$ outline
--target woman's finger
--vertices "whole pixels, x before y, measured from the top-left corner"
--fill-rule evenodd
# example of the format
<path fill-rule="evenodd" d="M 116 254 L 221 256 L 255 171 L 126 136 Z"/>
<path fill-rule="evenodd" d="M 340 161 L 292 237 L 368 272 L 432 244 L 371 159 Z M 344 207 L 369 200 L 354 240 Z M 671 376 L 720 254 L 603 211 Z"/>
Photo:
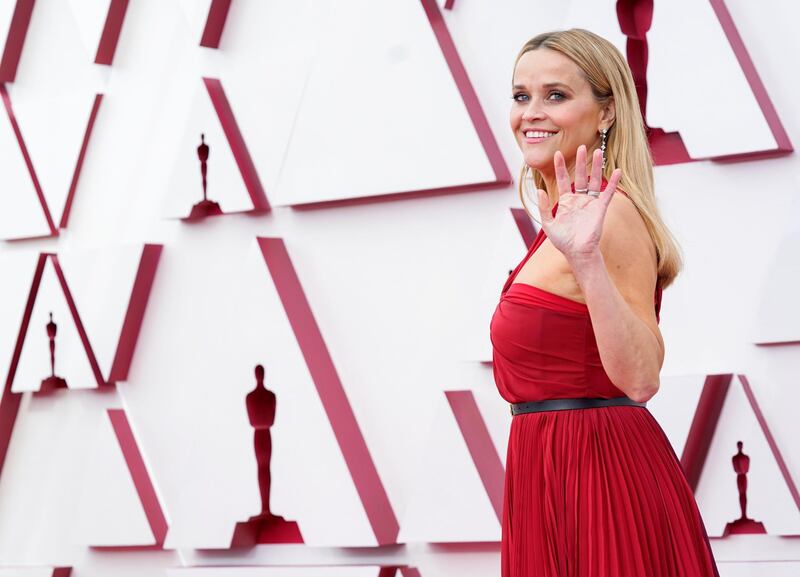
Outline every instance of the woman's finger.
<path fill-rule="evenodd" d="M 599 149 L 595 149 L 592 156 L 592 164 L 591 175 L 588 186 L 590 191 L 599 191 L 602 183 L 602 151 Z"/>
<path fill-rule="evenodd" d="M 614 170 L 609 178 L 606 188 L 603 190 L 598 198 L 603 204 L 604 211 L 608 206 L 615 193 L 617 185 L 621 177 L 621 169 L 618 168 Z"/>
<path fill-rule="evenodd" d="M 574 180 L 575 184 L 575 191 L 586 190 L 588 185 L 587 182 L 586 157 L 586 146 L 582 144 L 577 149 L 575 165 L 575 176 Z"/>
<path fill-rule="evenodd" d="M 565 162 L 564 156 L 560 151 L 556 151 L 554 155 L 554 164 L 558 190 L 560 195 L 563 194 L 567 194 L 571 193 L 571 184 L 568 171 Z"/>

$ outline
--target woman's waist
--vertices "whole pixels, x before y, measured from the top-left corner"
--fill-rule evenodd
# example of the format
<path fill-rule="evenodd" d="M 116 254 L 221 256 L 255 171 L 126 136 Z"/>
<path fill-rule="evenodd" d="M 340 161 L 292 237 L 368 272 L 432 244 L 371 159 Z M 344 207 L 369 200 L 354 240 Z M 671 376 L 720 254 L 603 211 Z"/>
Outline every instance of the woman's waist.
<path fill-rule="evenodd" d="M 629 406 L 642 408 L 646 408 L 646 403 L 634 401 L 626 396 L 623 395 L 614 397 L 583 397 L 555 398 L 536 401 L 526 401 L 509 403 L 511 416 L 530 413 L 584 409 L 598 409 L 623 406 Z"/>

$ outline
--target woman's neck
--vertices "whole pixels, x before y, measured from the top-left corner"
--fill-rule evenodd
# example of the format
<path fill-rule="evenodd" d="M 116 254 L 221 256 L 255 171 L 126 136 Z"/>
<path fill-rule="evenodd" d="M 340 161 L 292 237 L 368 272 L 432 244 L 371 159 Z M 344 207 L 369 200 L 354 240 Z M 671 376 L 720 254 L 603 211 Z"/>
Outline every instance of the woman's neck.
<path fill-rule="evenodd" d="M 540 171 L 540 174 L 544 180 L 545 190 L 547 193 L 550 201 L 550 205 L 553 206 L 559 199 L 559 192 L 556 177 L 554 172 L 550 173 L 544 173 Z M 570 171 L 570 179 L 572 182 L 572 171 Z"/>

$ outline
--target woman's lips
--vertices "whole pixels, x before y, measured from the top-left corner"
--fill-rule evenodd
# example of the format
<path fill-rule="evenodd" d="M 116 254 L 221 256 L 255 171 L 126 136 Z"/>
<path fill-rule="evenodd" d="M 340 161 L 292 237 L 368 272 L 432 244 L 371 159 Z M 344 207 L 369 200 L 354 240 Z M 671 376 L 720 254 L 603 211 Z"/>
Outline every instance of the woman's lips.
<path fill-rule="evenodd" d="M 528 138 L 523 132 L 523 137 L 524 141 L 528 143 L 533 144 L 539 143 L 549 139 L 558 134 L 557 132 L 553 133 L 546 137 L 544 137 Z"/>

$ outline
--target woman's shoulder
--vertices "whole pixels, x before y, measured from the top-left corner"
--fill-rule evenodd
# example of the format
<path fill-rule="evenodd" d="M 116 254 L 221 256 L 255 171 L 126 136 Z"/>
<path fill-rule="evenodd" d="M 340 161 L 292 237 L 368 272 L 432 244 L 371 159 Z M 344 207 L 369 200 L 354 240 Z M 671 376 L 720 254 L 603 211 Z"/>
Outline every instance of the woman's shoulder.
<path fill-rule="evenodd" d="M 630 217 L 637 216 L 641 219 L 638 210 L 634 201 L 630 194 L 618 187 L 615 191 L 609 205 L 609 211 L 615 206 L 615 210 L 622 210 L 623 214 L 629 213 Z M 627 209 L 620 207 L 627 207 Z"/>
<path fill-rule="evenodd" d="M 624 248 L 625 253 L 631 250 L 636 250 L 630 245 L 645 246 L 651 243 L 650 235 L 643 218 L 633 200 L 628 193 L 618 187 L 608 206 L 603 229 L 603 237 L 608 237 L 607 242 L 617 240 L 619 250 Z"/>
<path fill-rule="evenodd" d="M 630 199 L 630 195 L 619 186 L 619 183 L 615 189 L 615 193 L 620 193 L 626 197 Z M 604 175 L 601 179 L 601 190 L 604 190 L 608 185 L 608 181 Z"/>

